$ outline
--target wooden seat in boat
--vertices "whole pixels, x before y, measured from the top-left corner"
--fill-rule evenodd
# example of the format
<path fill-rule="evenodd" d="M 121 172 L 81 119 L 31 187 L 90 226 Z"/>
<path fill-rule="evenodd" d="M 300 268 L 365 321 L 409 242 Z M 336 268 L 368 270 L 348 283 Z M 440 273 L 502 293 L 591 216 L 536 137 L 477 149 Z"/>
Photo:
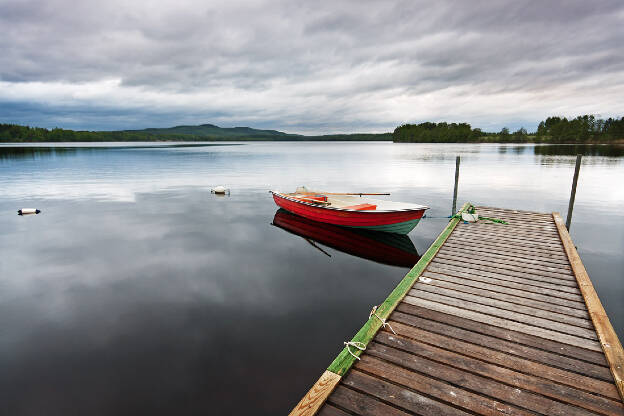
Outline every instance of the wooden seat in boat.
<path fill-rule="evenodd" d="M 376 210 L 377 206 L 376 205 L 364 203 L 365 204 L 361 204 L 348 206 L 341 207 L 341 209 L 346 209 L 362 211 L 363 210 Z"/>

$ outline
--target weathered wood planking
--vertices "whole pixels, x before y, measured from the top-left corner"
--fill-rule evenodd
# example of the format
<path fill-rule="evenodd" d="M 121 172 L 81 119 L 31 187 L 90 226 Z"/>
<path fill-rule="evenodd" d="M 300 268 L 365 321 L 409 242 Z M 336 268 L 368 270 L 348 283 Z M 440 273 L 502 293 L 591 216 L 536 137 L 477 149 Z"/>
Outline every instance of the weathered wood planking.
<path fill-rule="evenodd" d="M 367 345 L 365 352 L 355 352 L 362 360 L 346 362 L 340 355 L 324 375 L 331 374 L 333 386 L 322 394 L 308 394 L 298 406 L 302 412 L 292 414 L 312 414 L 308 402 L 313 402 L 320 415 L 500 415 L 624 415 L 622 388 L 624 353 L 559 214 L 546 214 L 477 206 L 480 216 L 507 220 L 508 226 L 482 220 L 475 224 L 451 222 L 428 252 L 427 259 L 415 267 L 389 297 L 394 299 L 383 315 L 398 334 L 369 321 L 363 329 L 367 337 L 353 337 Z"/>

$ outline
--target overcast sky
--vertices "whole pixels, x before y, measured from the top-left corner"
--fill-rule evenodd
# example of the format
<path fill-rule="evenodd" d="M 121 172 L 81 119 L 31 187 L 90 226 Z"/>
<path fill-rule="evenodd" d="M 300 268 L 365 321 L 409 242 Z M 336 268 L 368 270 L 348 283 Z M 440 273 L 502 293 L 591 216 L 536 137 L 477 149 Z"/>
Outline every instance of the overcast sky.
<path fill-rule="evenodd" d="M 366 1 L 229 1 L 0 0 L 0 122 L 52 127 L 107 130 L 210 123 L 225 126 L 247 126 L 302 133 L 359 132 L 386 132 L 405 122 L 438 121 L 465 121 L 489 131 L 498 131 L 502 126 L 534 128 L 547 115 L 599 114 L 604 117 L 624 115 L 624 1 L 604 1 Z"/>

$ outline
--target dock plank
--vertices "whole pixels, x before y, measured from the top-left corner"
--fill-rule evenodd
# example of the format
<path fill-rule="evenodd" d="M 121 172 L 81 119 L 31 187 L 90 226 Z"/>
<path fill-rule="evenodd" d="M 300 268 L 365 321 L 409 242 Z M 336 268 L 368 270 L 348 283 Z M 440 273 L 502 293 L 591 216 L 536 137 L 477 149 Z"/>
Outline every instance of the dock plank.
<path fill-rule="evenodd" d="M 503 247 L 516 247 L 520 250 L 529 250 L 540 253 L 559 255 L 561 254 L 562 247 L 549 245 L 544 245 L 530 241 L 512 241 L 509 239 L 502 239 L 495 236 L 479 236 L 479 238 L 475 238 L 468 233 L 458 234 L 453 234 L 449 239 L 449 241 L 460 241 L 469 244 L 471 243 L 491 246 L 496 247 L 500 246 Z"/>
<path fill-rule="evenodd" d="M 419 357 L 401 350 L 373 342 L 367 353 L 376 357 L 426 375 L 432 378 L 444 380 L 451 384 L 461 386 L 466 389 L 494 399 L 503 401 L 522 408 L 543 414 L 562 416 L 567 415 L 587 415 L 591 413 L 575 406 L 556 401 L 551 398 L 506 384 L 488 377 L 481 376 L 472 372 L 467 372 L 452 366 L 441 363 L 434 359 Z"/>
<path fill-rule="evenodd" d="M 454 317 L 447 315 L 443 317 L 439 315 L 433 316 L 427 315 L 425 310 L 405 304 L 400 306 L 392 315 L 392 320 L 398 322 L 445 336 L 450 339 L 456 339 L 487 347 L 509 354 L 529 359 L 536 362 L 563 369 L 600 380 L 610 382 L 612 378 L 609 370 L 606 366 L 584 361 L 576 357 L 572 357 L 559 354 L 562 350 L 556 346 L 550 349 L 558 352 L 553 352 L 528 345 L 532 343 L 521 339 L 517 334 L 509 339 L 502 339 L 490 335 L 497 335 L 495 331 L 488 331 L 492 334 L 485 334 L 449 324 L 449 320 L 456 325 L 462 325 Z M 541 339 L 531 344 L 545 347 Z M 489 330 L 480 325 L 479 330 Z M 445 318 L 435 322 L 435 318 Z M 417 312 L 420 316 L 412 315 Z M 408 311 L 412 313 L 403 312 Z"/>
<path fill-rule="evenodd" d="M 408 296 L 403 301 L 412 305 L 424 307 L 440 312 L 458 316 L 486 324 L 513 331 L 522 332 L 528 334 L 533 334 L 542 338 L 569 344 L 578 347 L 600 352 L 602 350 L 598 342 L 584 338 L 562 333 L 560 332 L 502 318 L 473 311 L 462 308 L 420 298 Z"/>
<path fill-rule="evenodd" d="M 471 414 L 450 406 L 444 403 L 430 398 L 413 390 L 382 380 L 387 378 L 383 373 L 381 378 L 377 378 L 365 373 L 359 371 L 356 366 L 344 379 L 343 384 L 365 393 L 377 399 L 391 404 L 403 410 L 408 411 L 414 414 L 425 416 L 436 416 L 447 415 L 468 416 Z"/>
<path fill-rule="evenodd" d="M 521 283 L 549 289 L 556 291 L 574 294 L 581 296 L 579 289 L 563 279 L 558 279 L 537 275 L 531 272 L 525 272 L 507 269 L 500 267 L 492 267 L 479 264 L 470 263 L 455 259 L 437 257 L 432 262 L 432 266 L 441 265 L 454 267 L 472 273 L 476 273 L 482 276 L 492 277 L 500 280 Z"/>
<path fill-rule="evenodd" d="M 403 416 L 410 415 L 410 413 L 403 411 L 382 402 L 366 394 L 344 387 L 341 383 L 335 390 L 328 400 L 329 405 L 333 404 L 340 408 L 353 412 L 356 414 L 366 416 L 384 415 L 393 416 Z"/>
<path fill-rule="evenodd" d="M 468 293 L 497 300 L 506 301 L 512 304 L 527 306 L 536 309 L 542 310 L 589 320 L 590 318 L 586 311 L 575 306 L 573 307 L 565 306 L 565 303 L 552 303 L 552 297 L 550 298 L 545 296 L 540 298 L 536 293 L 531 296 L 526 296 L 526 292 L 515 291 L 510 293 L 501 291 L 499 287 L 477 283 L 473 287 L 468 279 L 457 279 L 447 275 L 442 275 L 431 272 L 424 272 L 423 276 L 431 279 L 431 284 L 436 286 L 454 290 L 458 292 Z M 518 293 L 523 296 L 517 296 Z M 562 302 L 568 302 L 563 299 Z M 513 291 L 513 289 L 508 290 Z"/>
<path fill-rule="evenodd" d="M 375 337 L 375 342 L 421 357 L 426 358 L 449 365 L 464 371 L 488 377 L 503 383 L 551 398 L 555 400 L 562 401 L 592 411 L 610 415 L 617 415 L 624 412 L 624 405 L 615 401 L 557 383 L 532 375 L 513 370 L 441 348 L 402 336 L 382 331 Z"/>
<path fill-rule="evenodd" d="M 448 248 L 454 251 L 484 254 L 489 254 L 495 257 L 514 259 L 527 263 L 568 266 L 566 267 L 561 267 L 568 270 L 572 270 L 566 258 L 560 256 L 556 257 L 551 255 L 542 255 L 533 251 L 521 251 L 518 247 L 510 246 L 505 249 L 484 245 L 472 243 L 473 244 L 459 244 L 452 241 L 448 241 L 445 245 L 445 249 Z"/>
<path fill-rule="evenodd" d="M 533 256 L 537 258 L 542 258 L 547 261 L 551 259 L 557 263 L 570 264 L 566 256 L 559 250 L 551 250 L 502 242 L 495 242 L 495 240 L 487 240 L 483 239 L 477 240 L 465 238 L 453 234 L 447 241 L 448 245 L 467 247 L 482 250 L 487 250 L 493 252 L 501 252 L 512 256 L 516 255 Z"/>
<path fill-rule="evenodd" d="M 349 413 L 348 413 L 331 405 L 332 404 L 327 404 L 323 406 L 323 407 L 317 414 L 320 416 L 349 416 L 353 414 Z"/>
<path fill-rule="evenodd" d="M 507 341 L 515 345 L 515 348 L 531 347 L 566 357 L 591 363 L 608 369 L 608 365 L 604 356 L 601 351 L 593 351 L 568 344 L 539 337 L 533 334 L 528 334 L 516 331 L 510 331 L 506 329 L 461 317 L 440 312 L 406 303 L 401 303 L 396 310 L 402 313 L 416 315 L 432 323 L 439 322 L 450 330 L 457 328 L 473 332 L 481 336 Z"/>
<path fill-rule="evenodd" d="M 508 271 L 516 271 L 525 273 L 532 276 L 547 277 L 554 279 L 556 284 L 573 285 L 576 283 L 569 267 L 542 266 L 533 262 L 525 262 L 517 259 L 507 258 L 503 260 L 501 256 L 483 253 L 475 251 L 470 253 L 464 250 L 445 249 L 441 250 L 437 257 L 465 262 L 475 265 L 480 265 L 489 266 L 496 265 L 496 268 Z M 564 283 L 559 281 L 564 279 Z"/>
<path fill-rule="evenodd" d="M 386 378 L 392 382 L 408 387 L 416 391 L 422 392 L 442 401 L 452 404 L 483 415 L 498 415 L 502 413 L 508 415 L 532 415 L 533 413 L 491 398 L 477 394 L 449 383 L 417 373 L 370 355 L 366 355 L 353 367 L 355 369 Z"/>
<path fill-rule="evenodd" d="M 484 239 L 489 239 L 508 242 L 510 243 L 527 244 L 550 249 L 562 249 L 561 243 L 553 239 L 538 238 L 533 236 L 529 233 L 525 233 L 515 232 L 511 235 L 498 231 L 490 231 L 483 229 L 470 229 L 462 228 L 456 232 L 456 235 L 466 237 L 471 237 L 477 241 Z"/>
<path fill-rule="evenodd" d="M 462 314 L 494 322 L 500 322 L 501 319 L 509 325 L 516 325 L 530 331 L 539 331 L 543 334 L 547 334 L 550 336 L 562 336 L 566 335 L 597 341 L 597 337 L 594 331 L 572 325 L 569 325 L 517 312 L 513 312 L 453 297 L 441 295 L 420 289 L 412 289 L 405 298 L 407 303 L 416 304 L 423 301 L 431 303 L 436 303 L 438 308 L 443 308 L 448 307 L 456 309 L 461 309 Z M 574 342 L 581 342 L 581 340 L 577 340 Z M 542 332 L 543 328 L 546 332 Z"/>
<path fill-rule="evenodd" d="M 418 290 L 430 292 L 444 296 L 452 297 L 503 310 L 516 312 L 530 316 L 533 316 L 562 323 L 589 329 L 593 334 L 593 325 L 590 319 L 586 318 L 579 318 L 552 311 L 548 311 L 538 308 L 534 305 L 526 306 L 521 303 L 513 302 L 492 298 L 490 294 L 486 296 L 482 293 L 477 294 L 463 291 L 454 286 L 446 286 L 444 281 L 433 280 L 430 284 L 420 285 Z M 408 293 L 413 294 L 417 291 L 413 289 Z M 484 311 L 480 307 L 479 310 Z"/>
<path fill-rule="evenodd" d="M 446 337 L 424 330 L 406 325 L 397 321 L 391 320 L 392 328 L 403 337 L 434 346 L 439 346 L 444 349 L 450 351 L 528 374 L 539 374 L 541 378 L 545 378 L 566 385 L 617 400 L 619 399 L 619 395 L 613 383 L 606 382 L 572 372 L 559 369 L 530 360 L 526 357 L 519 357 L 499 351 Z M 386 336 L 391 337 L 392 333 L 387 333 Z"/>
<path fill-rule="evenodd" d="M 530 293 L 535 293 L 569 300 L 577 302 L 584 302 L 581 293 L 570 293 L 566 291 L 561 291 L 559 287 L 546 286 L 529 280 L 515 279 L 512 277 L 487 273 L 451 264 L 433 262 L 427 270 L 428 271 L 446 275 L 458 277 L 493 285 L 520 290 Z"/>

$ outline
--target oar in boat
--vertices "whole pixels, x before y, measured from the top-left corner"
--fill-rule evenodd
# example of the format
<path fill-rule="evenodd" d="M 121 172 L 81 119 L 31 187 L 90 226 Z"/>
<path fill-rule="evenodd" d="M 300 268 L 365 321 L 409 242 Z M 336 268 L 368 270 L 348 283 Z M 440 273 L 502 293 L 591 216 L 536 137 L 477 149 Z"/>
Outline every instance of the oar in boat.
<path fill-rule="evenodd" d="M 310 194 L 315 195 L 313 194 L 326 195 L 335 195 L 362 196 L 373 196 L 388 195 L 392 195 L 389 193 L 336 193 L 324 192 L 318 191 L 320 192 L 298 192 L 296 193 L 303 194 Z"/>

